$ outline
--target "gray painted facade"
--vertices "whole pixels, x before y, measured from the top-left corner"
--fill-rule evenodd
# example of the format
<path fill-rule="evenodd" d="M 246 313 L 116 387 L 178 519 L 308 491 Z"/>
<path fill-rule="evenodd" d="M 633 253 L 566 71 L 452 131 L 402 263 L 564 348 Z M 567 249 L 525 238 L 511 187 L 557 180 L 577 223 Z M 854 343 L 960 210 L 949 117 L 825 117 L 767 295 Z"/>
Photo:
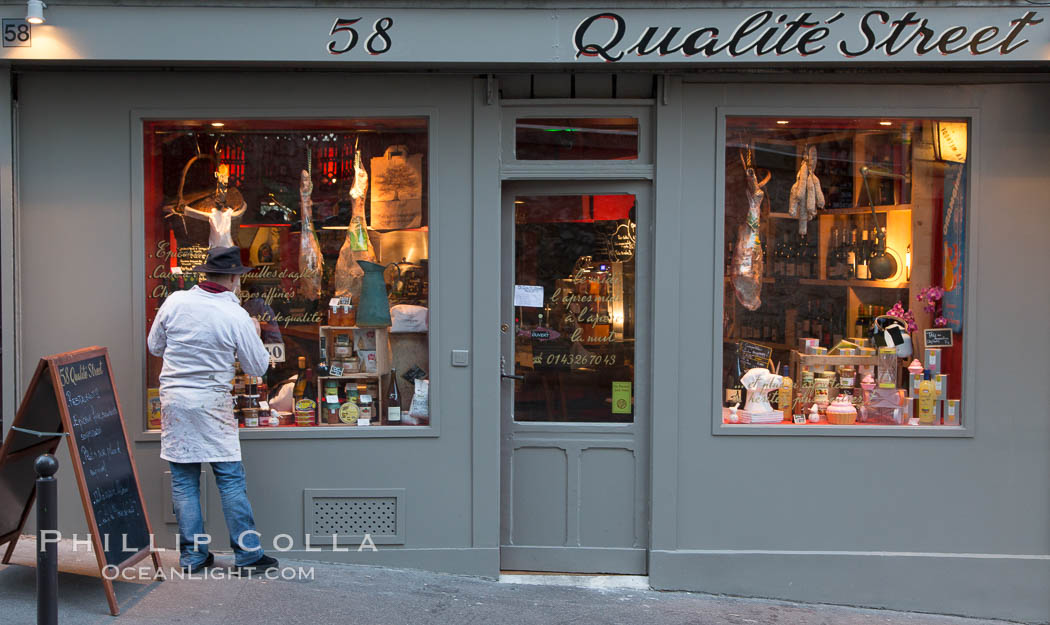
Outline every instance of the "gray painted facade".
<path fill-rule="evenodd" d="M 489 56 L 480 48 L 437 73 L 425 73 L 427 57 L 339 62 L 317 57 L 328 35 L 295 31 L 281 46 L 302 46 L 302 58 L 281 47 L 262 51 L 252 34 L 272 29 L 288 9 L 231 4 L 223 9 L 255 28 L 227 31 L 221 43 L 187 45 L 144 40 L 106 52 L 101 45 L 120 30 L 81 31 L 75 17 L 99 21 L 125 10 L 132 20 L 156 17 L 154 6 L 113 7 L 74 3 L 48 10 L 51 41 L 68 45 L 46 64 L 6 54 L 0 78 L 0 115 L 14 119 L 0 128 L 0 275 L 3 292 L 3 412 L 11 416 L 39 356 L 94 344 L 108 346 L 149 509 L 161 545 L 170 545 L 174 525 L 165 521 L 165 478 L 157 434 L 143 432 L 144 296 L 141 118 L 200 115 L 313 116 L 419 114 L 430 118 L 432 303 L 431 364 L 433 427 L 412 431 L 250 432 L 241 436 L 251 499 L 263 535 L 291 534 L 296 557 L 497 576 L 501 566 L 501 340 L 503 190 L 555 180 L 595 189 L 641 186 L 650 198 L 651 229 L 639 240 L 649 251 L 648 363 L 636 382 L 646 386 L 645 480 L 639 513 L 647 536 L 647 569 L 653 587 L 1050 622 L 1050 392 L 1044 380 L 1050 336 L 1044 329 L 1050 289 L 1042 270 L 1050 264 L 1050 196 L 1045 192 L 1050 141 L 1045 30 L 1033 30 L 1031 49 L 992 59 L 917 58 L 905 74 L 890 58 L 786 60 L 778 72 L 731 71 L 728 63 L 648 60 L 627 68 L 532 56 L 533 68 L 507 67 L 527 59 Z M 930 436 L 905 436 L 901 432 L 737 435 L 722 428 L 718 411 L 721 301 L 720 115 L 739 113 L 953 115 L 973 120 L 964 429 Z M 627 107 L 643 111 L 643 138 L 651 163 L 532 166 L 507 158 L 514 114 L 523 110 L 592 116 Z M 401 496 L 402 538 L 373 552 L 307 552 L 303 539 L 308 490 L 375 489 Z M 61 480 L 63 530 L 85 532 L 74 483 Z M 981 23 L 997 10 L 992 3 L 953 3 L 962 23 Z M 208 486 L 206 527 L 218 537 L 224 532 L 217 492 Z M 173 30 L 192 27 L 193 8 L 164 4 Z M 470 367 L 451 366 L 453 349 L 470 350 Z M 1003 3 L 1004 15 L 1042 9 L 1023 3 Z M 697 3 L 691 16 L 720 11 L 716 3 Z M 323 71 L 285 72 L 292 61 Z M 3 16 L 20 16 L 21 6 L 0 7 Z M 399 21 L 414 9 L 398 4 Z M 646 2 L 628 8 L 644 16 Z M 506 15 L 489 2 L 492 17 Z"/>

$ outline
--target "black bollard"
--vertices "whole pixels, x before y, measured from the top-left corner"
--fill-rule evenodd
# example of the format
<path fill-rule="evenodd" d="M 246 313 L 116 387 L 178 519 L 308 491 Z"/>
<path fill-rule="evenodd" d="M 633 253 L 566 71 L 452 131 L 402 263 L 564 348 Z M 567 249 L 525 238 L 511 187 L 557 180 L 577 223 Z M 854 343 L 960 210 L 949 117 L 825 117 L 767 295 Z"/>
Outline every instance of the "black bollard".
<path fill-rule="evenodd" d="M 38 477 L 36 481 L 37 523 L 37 625 L 57 625 L 57 563 L 57 481 L 54 476 L 58 469 L 57 459 L 49 454 L 44 454 L 37 458 L 34 465 Z M 48 543 L 44 544 L 44 532 L 48 533 Z"/>

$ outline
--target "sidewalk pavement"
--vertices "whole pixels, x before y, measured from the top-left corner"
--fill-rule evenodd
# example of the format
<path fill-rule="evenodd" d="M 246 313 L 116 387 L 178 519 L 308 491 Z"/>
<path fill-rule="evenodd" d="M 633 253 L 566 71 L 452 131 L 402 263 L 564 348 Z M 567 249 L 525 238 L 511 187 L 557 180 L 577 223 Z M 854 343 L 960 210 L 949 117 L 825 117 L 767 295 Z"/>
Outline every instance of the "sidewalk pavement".
<path fill-rule="evenodd" d="M 471 577 L 354 565 L 320 563 L 280 559 L 284 573 L 313 569 L 312 579 L 172 579 L 162 582 L 115 582 L 121 614 L 116 620 L 110 616 L 93 554 L 71 553 L 64 543 L 60 551 L 59 596 L 59 622 L 81 625 L 150 624 L 225 625 L 294 624 L 415 625 L 614 625 L 767 625 L 996 625 L 1004 622 L 933 615 L 713 596 L 693 593 L 624 589 L 603 589 L 503 583 Z M 0 622 L 12 625 L 33 625 L 36 621 L 33 537 L 22 538 L 10 566 L 0 568 Z M 177 566 L 177 554 L 169 550 L 162 552 L 164 567 Z M 217 566 L 232 566 L 232 556 L 217 554 Z"/>

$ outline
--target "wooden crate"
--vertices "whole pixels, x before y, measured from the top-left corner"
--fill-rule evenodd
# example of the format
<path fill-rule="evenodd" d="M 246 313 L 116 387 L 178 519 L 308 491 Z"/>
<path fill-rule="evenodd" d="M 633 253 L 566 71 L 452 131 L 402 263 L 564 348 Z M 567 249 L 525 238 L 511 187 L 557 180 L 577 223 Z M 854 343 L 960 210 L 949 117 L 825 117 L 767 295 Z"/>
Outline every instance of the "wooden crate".
<path fill-rule="evenodd" d="M 791 351 L 791 371 L 796 380 L 801 380 L 801 367 L 805 366 L 812 369 L 819 366 L 828 367 L 838 367 L 850 365 L 857 366 L 862 365 L 875 367 L 878 363 L 878 355 L 815 355 L 801 354 L 796 350 Z"/>

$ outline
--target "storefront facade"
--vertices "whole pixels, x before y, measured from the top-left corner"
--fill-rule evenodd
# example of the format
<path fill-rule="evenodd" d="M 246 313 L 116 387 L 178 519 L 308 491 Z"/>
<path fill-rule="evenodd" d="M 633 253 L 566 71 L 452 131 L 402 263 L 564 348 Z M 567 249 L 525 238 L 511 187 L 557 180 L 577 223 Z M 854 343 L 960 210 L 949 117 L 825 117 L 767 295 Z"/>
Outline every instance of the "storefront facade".
<path fill-rule="evenodd" d="M 28 46 L 3 48 L 11 132 L 2 129 L 3 414 L 11 415 L 39 356 L 89 345 L 108 346 L 150 516 L 166 547 L 175 531 L 156 415 L 149 412 L 160 361 L 146 354 L 146 332 L 165 295 L 194 282 L 188 263 L 225 231 L 258 269 L 243 280 L 244 306 L 262 321 L 279 361 L 263 381 L 273 394 L 306 358 L 315 402 L 311 425 L 263 425 L 240 429 L 250 494 L 264 542 L 288 533 L 293 557 L 497 576 L 500 569 L 645 574 L 653 587 L 1048 622 L 1050 618 L 1050 433 L 1044 377 L 1047 238 L 1047 26 L 1044 10 L 1024 4 L 954 3 L 934 7 L 846 8 L 819 3 L 780 12 L 704 4 L 673 10 L 623 3 L 568 9 L 457 8 L 304 8 L 74 5 L 50 8 Z M 383 266 L 398 326 L 357 333 L 328 305 L 365 297 L 350 272 L 364 253 Z M 911 351 L 882 368 L 872 328 L 899 302 L 912 313 Z M 797 394 L 765 412 L 745 373 L 787 364 Z M 208 215 L 221 165 L 243 201 L 221 189 L 231 220 L 217 227 Z M 74 486 L 66 480 L 61 495 L 64 530 L 84 532 Z M 363 393 L 378 399 L 369 427 L 337 409 Z M 214 483 L 204 486 L 206 526 L 217 538 L 225 532 Z M 923 329 L 946 328 L 952 344 L 930 354 Z M 390 369 L 396 370 L 402 420 L 389 416 Z M 9 4 L 2 16 L 23 18 L 25 5 Z M 931 372 L 929 389 L 907 367 Z M 379 549 L 357 551 L 365 532 Z"/>

